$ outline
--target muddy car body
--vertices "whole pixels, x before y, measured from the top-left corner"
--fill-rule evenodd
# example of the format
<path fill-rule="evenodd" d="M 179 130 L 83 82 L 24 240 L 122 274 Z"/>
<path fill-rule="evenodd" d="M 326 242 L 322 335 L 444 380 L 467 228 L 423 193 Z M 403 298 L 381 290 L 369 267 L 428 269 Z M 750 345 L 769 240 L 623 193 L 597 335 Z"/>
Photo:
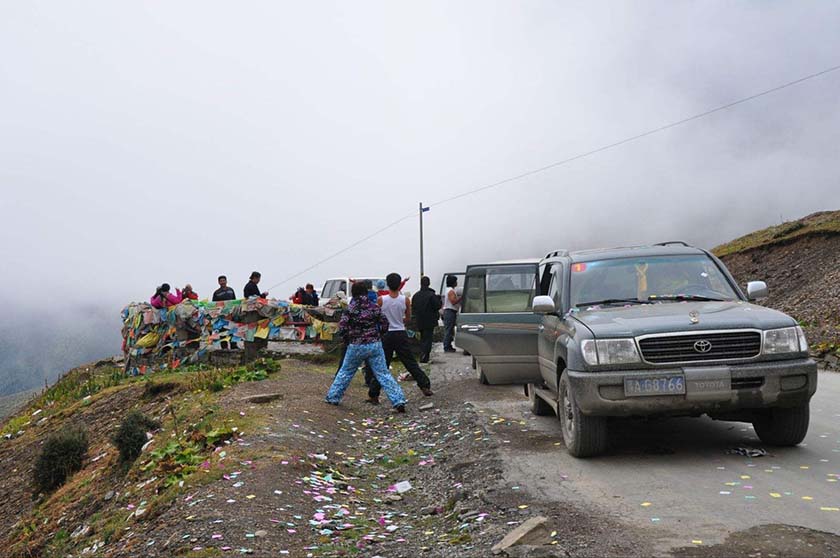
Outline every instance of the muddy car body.
<path fill-rule="evenodd" d="M 536 321 L 524 318 L 505 327 L 534 333 L 520 335 L 519 353 L 533 353 L 536 363 L 518 357 L 519 366 L 495 375 L 510 383 L 525 383 L 534 414 L 557 413 L 567 447 L 572 454 L 583 457 L 602 453 L 606 448 L 608 417 L 695 416 L 706 414 L 716 419 L 752 422 L 764 444 L 797 445 L 807 433 L 810 399 L 817 387 L 816 364 L 809 357 L 803 332 L 791 316 L 749 302 L 767 295 L 764 283 L 750 282 L 745 296 L 721 261 L 708 252 L 678 242 L 653 246 L 577 252 L 556 251 L 549 254 L 535 266 L 532 308 Z M 495 316 L 473 315 L 469 325 L 487 330 Z M 465 292 L 477 284 L 468 272 Z"/>

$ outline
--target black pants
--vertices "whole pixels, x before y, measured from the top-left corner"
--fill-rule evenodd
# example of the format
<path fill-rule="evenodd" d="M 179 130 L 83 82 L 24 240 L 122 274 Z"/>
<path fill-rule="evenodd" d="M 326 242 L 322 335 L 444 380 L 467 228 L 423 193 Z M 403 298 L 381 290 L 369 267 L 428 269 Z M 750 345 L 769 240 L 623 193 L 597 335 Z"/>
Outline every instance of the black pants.
<path fill-rule="evenodd" d="M 386 363 L 389 367 L 395 351 L 398 358 L 417 383 L 420 388 L 430 388 L 431 384 L 430 380 L 417 362 L 409 347 L 407 335 L 405 331 L 395 331 L 384 334 L 382 343 L 385 355 Z M 379 397 L 381 386 L 374 376 L 370 381 L 369 394 L 370 397 Z"/>
<path fill-rule="evenodd" d="M 421 361 L 429 362 L 432 349 L 435 325 L 430 327 L 424 327 L 420 329 L 422 349 Z"/>

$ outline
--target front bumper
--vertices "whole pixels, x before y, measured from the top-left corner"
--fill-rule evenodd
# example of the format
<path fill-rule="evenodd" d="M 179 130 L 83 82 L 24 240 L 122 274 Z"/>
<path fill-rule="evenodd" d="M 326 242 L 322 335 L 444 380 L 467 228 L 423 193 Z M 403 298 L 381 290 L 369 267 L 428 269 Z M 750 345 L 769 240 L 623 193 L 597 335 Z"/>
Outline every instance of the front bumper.
<path fill-rule="evenodd" d="M 778 407 L 791 407 L 807 403 L 817 389 L 817 367 L 815 361 L 807 359 L 760 362 L 723 366 L 692 366 L 643 370 L 591 372 L 567 370 L 576 403 L 584 414 L 600 416 L 629 416 L 715 414 L 722 415 L 744 410 Z M 624 378 L 645 378 L 670 375 L 685 375 L 686 393 L 681 395 L 625 396 Z"/>

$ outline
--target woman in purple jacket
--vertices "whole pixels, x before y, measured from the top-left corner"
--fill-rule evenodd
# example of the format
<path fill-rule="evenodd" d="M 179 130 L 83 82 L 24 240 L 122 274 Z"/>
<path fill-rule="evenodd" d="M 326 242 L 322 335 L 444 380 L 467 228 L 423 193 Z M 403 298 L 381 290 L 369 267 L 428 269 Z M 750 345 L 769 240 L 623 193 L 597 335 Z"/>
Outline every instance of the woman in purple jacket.
<path fill-rule="evenodd" d="M 344 312 L 340 321 L 338 335 L 347 339 L 348 345 L 343 363 L 330 388 L 326 397 L 326 402 L 335 405 L 339 404 L 343 395 L 361 363 L 367 360 L 396 412 L 405 413 L 406 398 L 402 390 L 388 370 L 380 336 L 388 329 L 388 322 L 378 306 L 370 302 L 367 295 L 367 289 L 363 282 L 355 282 L 351 290 L 353 301 Z"/>

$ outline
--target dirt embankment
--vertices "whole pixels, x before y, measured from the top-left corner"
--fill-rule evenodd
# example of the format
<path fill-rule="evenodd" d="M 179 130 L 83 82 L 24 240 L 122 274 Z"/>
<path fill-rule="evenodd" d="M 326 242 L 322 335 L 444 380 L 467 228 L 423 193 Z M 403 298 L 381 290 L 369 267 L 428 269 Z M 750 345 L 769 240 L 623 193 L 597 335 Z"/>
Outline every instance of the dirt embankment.
<path fill-rule="evenodd" d="M 840 369 L 840 211 L 816 213 L 800 219 L 758 231 L 717 247 L 714 251 L 724 262 L 743 288 L 749 280 L 765 280 L 770 290 L 770 297 L 760 303 L 789 314 L 798 320 L 805 329 L 813 354 L 825 359 L 827 365 Z"/>
<path fill-rule="evenodd" d="M 840 235 L 810 235 L 797 238 L 789 243 L 759 247 L 743 252 L 734 253 L 722 258 L 741 286 L 750 280 L 765 280 L 770 290 L 770 297 L 761 304 L 784 311 L 796 318 L 804 327 L 813 351 L 820 355 L 837 352 L 840 348 Z"/>

